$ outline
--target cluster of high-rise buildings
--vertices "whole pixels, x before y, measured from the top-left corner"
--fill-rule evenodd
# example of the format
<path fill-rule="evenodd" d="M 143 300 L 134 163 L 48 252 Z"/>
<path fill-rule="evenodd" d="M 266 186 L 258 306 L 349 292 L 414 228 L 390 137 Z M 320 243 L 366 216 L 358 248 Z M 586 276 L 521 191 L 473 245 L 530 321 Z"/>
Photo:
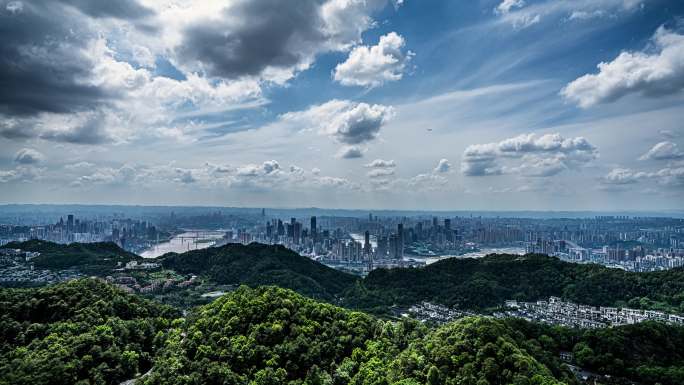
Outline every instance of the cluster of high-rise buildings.
<path fill-rule="evenodd" d="M 398 223 L 394 232 L 386 229 L 371 236 L 371 231 L 367 229 L 359 234 L 346 231 L 342 228 L 324 228 L 318 224 L 317 216 L 311 216 L 306 224 L 295 218 L 290 218 L 288 222 L 278 218 L 267 221 L 264 227 L 265 232 L 249 237 L 249 241 L 257 241 L 282 244 L 298 252 L 318 258 L 323 262 L 355 264 L 364 266 L 375 263 L 385 264 L 403 260 L 406 234 L 402 223 Z M 244 237 L 237 236 L 241 242 L 245 241 Z M 325 224 L 330 224 L 329 217 Z"/>
<path fill-rule="evenodd" d="M 546 240 L 538 239 L 537 241 L 527 244 L 526 252 L 555 256 L 566 261 L 580 263 L 595 263 L 639 272 L 665 270 L 684 266 L 684 248 L 664 247 L 656 247 L 652 248 L 641 245 L 632 245 L 628 242 L 619 242 L 611 246 L 605 246 L 597 248 L 587 248 L 570 241 L 562 240 Z"/>
<path fill-rule="evenodd" d="M 150 244 L 159 240 L 160 233 L 157 228 L 148 221 L 122 218 L 103 220 L 97 220 L 78 218 L 74 214 L 70 214 L 65 217 L 60 217 L 58 222 L 42 225 L 23 226 L 15 225 L 8 225 L 0 226 L 0 245 L 13 241 L 24 241 L 34 239 L 42 240 L 65 244 L 74 242 L 87 243 L 110 241 L 114 242 L 123 248 L 131 251 L 138 252 L 150 246 Z"/>
<path fill-rule="evenodd" d="M 309 217 L 304 220 L 295 217 L 285 218 L 273 217 L 268 219 L 263 211 L 264 224 L 238 230 L 237 240 L 244 243 L 257 242 L 282 244 L 304 255 L 308 255 L 330 264 L 368 264 L 373 261 L 374 266 L 390 266 L 392 261 L 403 261 L 414 258 L 462 254 L 479 248 L 516 246 L 532 253 L 542 253 L 577 262 L 591 262 L 619 266 L 630 270 L 645 271 L 682 266 L 680 246 L 684 237 L 684 220 L 675 218 L 628 217 L 624 216 L 600 216 L 592 218 L 561 218 L 539 219 L 535 218 L 431 217 L 419 216 L 407 217 L 375 216 L 371 214 L 366 217 Z M 620 244 L 635 244 L 628 248 Z"/>
<path fill-rule="evenodd" d="M 56 223 L 0 225 L 0 244 L 15 240 L 40 239 L 62 243 L 112 241 L 130 251 L 139 252 L 171 235 L 161 231 L 152 222 L 166 229 L 209 229 L 225 231 L 225 242 L 282 244 L 295 251 L 333 265 L 386 266 L 401 266 L 400 261 L 430 257 L 460 255 L 473 251 L 514 247 L 518 250 L 554 255 L 572 262 L 593 262 L 639 271 L 666 269 L 683 265 L 684 219 L 665 217 L 602 216 L 567 218 L 541 217 L 509 217 L 458 215 L 438 215 L 389 213 L 360 215 L 333 214 L 323 215 L 302 215 L 307 211 L 291 210 L 217 209 L 207 211 L 176 208 L 169 213 L 154 212 L 153 216 L 142 216 L 137 219 L 125 219 L 122 215 L 99 213 L 97 219 L 85 219 L 63 214 Z"/>

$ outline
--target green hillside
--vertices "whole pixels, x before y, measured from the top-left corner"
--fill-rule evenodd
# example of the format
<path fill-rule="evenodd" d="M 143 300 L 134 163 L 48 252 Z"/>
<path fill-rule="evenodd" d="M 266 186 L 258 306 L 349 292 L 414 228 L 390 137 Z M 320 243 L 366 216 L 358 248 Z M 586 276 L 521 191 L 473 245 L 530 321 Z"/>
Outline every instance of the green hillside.
<path fill-rule="evenodd" d="M 41 240 L 31 240 L 24 242 L 12 242 L 3 247 L 20 249 L 33 252 L 39 252 L 41 255 L 31 260 L 37 268 L 52 269 L 56 270 L 73 268 L 87 274 L 96 274 L 107 273 L 119 263 L 125 264 L 130 261 L 143 259 L 135 254 L 125 251 L 113 242 L 83 243 L 60 244 Z"/>
<path fill-rule="evenodd" d="M 289 290 L 275 287 L 241 288 L 207 305 L 193 309 L 183 319 L 178 311 L 121 291 L 96 279 L 83 279 L 36 289 L 0 289 L 0 385 L 115 385 L 137 377 L 136 385 L 198 385 L 202 384 L 289 385 L 423 385 L 487 385 L 504 384 L 527 385 L 573 385 L 579 383 L 559 358 L 562 351 L 575 353 L 575 364 L 606 377 L 598 382 L 606 384 L 678 385 L 684 383 L 684 328 L 652 322 L 597 330 L 583 330 L 537 324 L 515 319 L 498 320 L 484 317 L 469 317 L 433 329 L 414 320 L 388 321 L 313 300 Z"/>
<path fill-rule="evenodd" d="M 529 254 L 524 256 L 514 255 L 492 255 L 479 259 L 446 259 L 422 268 L 386 269 L 374 270 L 363 280 L 346 292 L 344 304 L 349 307 L 373 310 L 382 309 L 393 305 L 408 306 L 424 300 L 465 308 L 479 309 L 501 305 L 506 299 L 537 300 L 555 296 L 585 304 L 639 307 L 684 312 L 684 269 L 680 268 L 661 272 L 637 273 L 608 268 L 598 265 L 587 265 L 568 263 L 550 256 Z"/>
<path fill-rule="evenodd" d="M 192 273 L 205 276 L 220 284 L 244 284 L 252 286 L 265 285 L 273 285 L 291 289 L 314 298 L 332 300 L 355 282 L 358 278 L 323 265 L 279 245 L 266 245 L 253 243 L 249 245 L 234 244 L 191 251 L 180 254 L 170 253 L 161 258 L 163 267 L 185 274 Z"/>
<path fill-rule="evenodd" d="M 492 255 L 479 259 L 446 259 L 421 268 L 376 269 L 364 279 L 330 268 L 281 246 L 254 243 L 249 245 L 233 244 L 186 252 L 181 254 L 170 253 L 158 258 L 164 268 L 183 274 L 197 274 L 211 282 L 222 285 L 273 285 L 294 290 L 307 296 L 378 314 L 386 314 L 391 306 L 408 306 L 425 300 L 475 310 L 500 306 L 506 299 L 535 300 L 556 296 L 583 304 L 655 309 L 684 313 L 684 269 L 680 268 L 661 272 L 635 273 L 594 265 L 573 264 L 543 255 Z M 87 274 L 109 274 L 117 264 L 141 258 L 111 243 L 73 244 L 64 245 L 41 241 L 30 241 L 22 243 L 12 243 L 7 246 L 42 253 L 32 261 L 40 268 L 59 269 L 74 268 Z"/>
<path fill-rule="evenodd" d="M 146 385 L 205 384 L 279 384 L 397 384 L 407 385 L 430 384 L 553 384 L 574 383 L 563 369 L 557 366 L 550 368 L 540 363 L 520 346 L 514 331 L 502 322 L 480 318 L 465 319 L 435 330 L 430 330 L 416 322 L 406 321 L 397 323 L 381 321 L 367 315 L 320 303 L 283 289 L 272 287 L 253 289 L 244 287 L 199 309 L 181 327 L 173 329 L 154 371 L 141 382 Z"/>
<path fill-rule="evenodd" d="M 117 384 L 151 368 L 156 349 L 164 338 L 164 333 L 171 325 L 171 320 L 181 314 L 176 310 L 120 291 L 114 287 L 93 279 L 83 279 L 37 289 L 0 289 L 0 385 L 80 384 Z"/>
<path fill-rule="evenodd" d="M 628 378 L 641 384 L 684 385 L 684 328 L 656 322 L 649 322 L 612 328 L 594 329 L 573 329 L 530 322 L 513 318 L 503 321 L 528 341 L 528 350 L 543 362 L 559 357 L 560 351 L 573 352 L 575 364 L 593 372 L 607 374 L 617 377 L 613 383 L 620 384 L 632 382 L 619 378 Z"/>

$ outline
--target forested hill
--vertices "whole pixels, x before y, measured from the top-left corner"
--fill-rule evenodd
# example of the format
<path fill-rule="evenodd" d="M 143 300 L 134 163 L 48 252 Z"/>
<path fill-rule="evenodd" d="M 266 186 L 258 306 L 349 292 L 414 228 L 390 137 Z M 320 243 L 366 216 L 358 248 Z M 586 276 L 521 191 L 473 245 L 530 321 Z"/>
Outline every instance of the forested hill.
<path fill-rule="evenodd" d="M 219 384 L 291 385 L 340 384 L 377 385 L 497 384 L 555 385 L 575 383 L 570 374 L 563 369 L 557 359 L 541 364 L 525 347 L 525 339 L 501 321 L 479 318 L 465 319 L 432 331 L 416 321 L 384 322 L 362 313 L 353 312 L 305 298 L 291 291 L 273 287 L 253 289 L 243 287 L 201 308 L 182 326 L 172 330 L 153 372 L 142 380 L 142 385 Z"/>
<path fill-rule="evenodd" d="M 659 272 L 640 273 L 628 272 L 592 264 L 587 265 L 568 263 L 550 256 L 529 254 L 524 256 L 516 255 L 492 255 L 479 259 L 446 259 L 419 269 L 380 269 L 372 271 L 368 276 L 345 295 L 346 306 L 370 310 L 393 305 L 407 306 L 425 300 L 474 309 L 479 309 L 501 305 L 506 299 L 537 300 L 555 296 L 585 304 L 611 306 L 609 305 L 660 309 L 684 312 L 684 269 L 680 268 Z"/>
<path fill-rule="evenodd" d="M 115 385 L 137 377 L 136 385 L 211 385 L 216 384 L 285 385 L 445 385 L 449 384 L 480 385 L 508 384 L 521 385 L 576 385 L 577 381 L 558 358 L 561 352 L 573 351 L 576 364 L 593 372 L 612 375 L 609 384 L 642 384 L 680 385 L 684 382 L 684 328 L 651 322 L 598 330 L 571 329 L 530 323 L 522 320 L 469 317 L 433 329 L 413 320 L 386 321 L 304 297 L 292 291 L 275 287 L 250 288 L 243 286 L 208 305 L 192 309 L 185 319 L 174 309 L 145 300 L 93 279 L 83 279 L 36 289 L 0 289 L 0 385 Z"/>
<path fill-rule="evenodd" d="M 234 244 L 186 252 L 181 254 L 171 253 L 164 255 L 161 260 L 163 266 L 181 273 L 191 273 L 203 275 L 220 284 L 244 284 L 252 286 L 265 285 L 273 285 L 291 289 L 314 298 L 332 300 L 353 284 L 358 278 L 352 275 L 330 268 L 279 245 L 268 245 L 253 243 L 248 245 Z"/>
<path fill-rule="evenodd" d="M 12 242 L 2 247 L 21 249 L 25 251 L 39 252 L 40 256 L 31 260 L 37 268 L 56 269 L 64 269 L 75 268 L 80 271 L 90 274 L 98 274 L 102 272 L 108 272 L 120 262 L 124 264 L 133 260 L 141 260 L 142 258 L 121 248 L 113 242 L 83 243 L 60 244 L 41 240 L 31 240 L 24 242 Z"/>
<path fill-rule="evenodd" d="M 179 311 L 123 292 L 105 283 L 92 279 L 82 279 L 38 289 L 0 289 L 0 385 L 118 384 L 150 369 L 157 349 L 163 341 L 164 332 L 170 327 L 173 319 L 181 315 Z"/>

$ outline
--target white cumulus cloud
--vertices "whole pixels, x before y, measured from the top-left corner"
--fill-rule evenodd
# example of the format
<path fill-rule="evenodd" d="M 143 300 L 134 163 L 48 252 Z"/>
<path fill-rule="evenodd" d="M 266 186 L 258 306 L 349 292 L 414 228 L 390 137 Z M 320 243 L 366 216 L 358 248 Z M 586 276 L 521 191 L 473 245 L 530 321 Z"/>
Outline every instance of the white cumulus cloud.
<path fill-rule="evenodd" d="M 461 172 L 467 176 L 480 176 L 505 174 L 517 174 L 525 176 L 545 177 L 555 175 L 569 169 L 575 169 L 589 163 L 598 157 L 598 150 L 583 137 L 565 138 L 559 134 L 547 134 L 540 136 L 532 134 L 524 134 L 495 143 L 479 144 L 471 145 L 466 148 L 462 157 Z"/>
<path fill-rule="evenodd" d="M 677 144 L 669 141 L 664 141 L 656 144 L 646 153 L 639 158 L 641 160 L 673 160 L 684 159 L 684 153 L 679 148 Z"/>
<path fill-rule="evenodd" d="M 362 157 L 365 150 L 360 146 L 376 139 L 379 135 L 381 129 L 394 115 L 394 109 L 390 106 L 362 103 L 345 100 L 332 100 L 322 104 L 313 106 L 306 110 L 286 113 L 280 117 L 281 121 L 305 131 L 310 130 L 330 137 L 343 146 L 338 154 L 338 158 L 357 158 Z"/>
<path fill-rule="evenodd" d="M 380 37 L 378 44 L 374 46 L 357 46 L 350 53 L 346 61 L 337 65 L 334 71 L 334 80 L 343 85 L 350 86 L 379 87 L 386 82 L 397 81 L 402 78 L 408 63 L 413 55 L 412 51 L 404 52 L 405 39 L 393 31 Z"/>
<path fill-rule="evenodd" d="M 375 159 L 375 160 L 365 165 L 365 167 L 370 168 L 392 168 L 396 167 L 396 162 L 393 160 L 391 160 Z"/>
<path fill-rule="evenodd" d="M 652 39 L 653 50 L 638 52 L 623 52 L 610 62 L 602 62 L 598 64 L 598 73 L 585 75 L 573 81 L 561 90 L 562 96 L 584 108 L 590 107 L 598 104 L 615 101 L 629 94 L 641 94 L 645 96 L 656 97 L 675 93 L 684 89 L 684 35 L 659 27 Z"/>
<path fill-rule="evenodd" d="M 446 173 L 450 171 L 452 167 L 450 163 L 447 159 L 441 159 L 438 163 L 434 170 L 434 172 L 439 173 Z"/>

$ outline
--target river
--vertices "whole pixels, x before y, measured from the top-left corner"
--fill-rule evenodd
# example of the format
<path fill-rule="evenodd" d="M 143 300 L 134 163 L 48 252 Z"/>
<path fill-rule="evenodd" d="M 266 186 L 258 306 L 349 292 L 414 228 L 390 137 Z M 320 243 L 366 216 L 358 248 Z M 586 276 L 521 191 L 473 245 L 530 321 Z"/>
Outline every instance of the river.
<path fill-rule="evenodd" d="M 201 249 L 213 246 L 224 236 L 225 232 L 212 230 L 188 230 L 175 236 L 169 241 L 160 243 L 145 251 L 140 255 L 144 258 L 155 258 L 170 252 L 182 253 L 187 251 Z"/>
<path fill-rule="evenodd" d="M 504 247 L 502 248 L 483 248 L 479 251 L 471 252 L 460 255 L 447 255 L 431 257 L 427 257 L 405 256 L 404 259 L 408 259 L 421 260 L 426 262 L 426 264 L 430 264 L 446 258 L 456 258 L 460 259 L 469 258 L 481 258 L 487 255 L 492 254 L 510 254 L 525 255 L 525 249 L 520 247 Z"/>
<path fill-rule="evenodd" d="M 480 258 L 490 254 L 512 254 L 525 255 L 525 249 L 520 247 L 503 247 L 501 248 L 484 248 L 479 251 L 471 252 L 460 255 L 445 255 L 430 257 L 425 257 L 410 255 L 405 255 L 403 260 L 407 260 L 425 261 L 427 265 L 443 259 L 450 258 Z M 364 234 L 356 233 L 349 233 L 353 240 L 363 244 L 364 240 Z M 375 236 L 371 234 L 370 239 L 371 247 L 377 248 L 377 240 Z"/>

